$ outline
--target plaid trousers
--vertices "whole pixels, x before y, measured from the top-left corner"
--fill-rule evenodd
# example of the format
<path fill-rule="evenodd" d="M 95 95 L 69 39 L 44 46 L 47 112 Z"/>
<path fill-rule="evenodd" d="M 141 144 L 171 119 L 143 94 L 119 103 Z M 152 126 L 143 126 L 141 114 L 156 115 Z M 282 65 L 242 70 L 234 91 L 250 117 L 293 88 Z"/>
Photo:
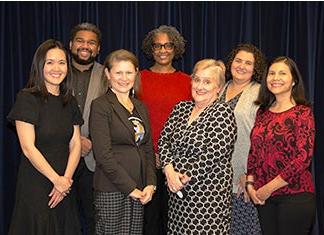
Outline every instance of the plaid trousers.
<path fill-rule="evenodd" d="M 138 200 L 134 200 L 126 195 L 120 192 L 103 192 L 95 191 L 95 198 L 94 202 L 95 206 L 95 224 L 96 234 L 105 235 L 142 235 L 143 231 L 143 221 L 144 211 L 143 206 Z"/>

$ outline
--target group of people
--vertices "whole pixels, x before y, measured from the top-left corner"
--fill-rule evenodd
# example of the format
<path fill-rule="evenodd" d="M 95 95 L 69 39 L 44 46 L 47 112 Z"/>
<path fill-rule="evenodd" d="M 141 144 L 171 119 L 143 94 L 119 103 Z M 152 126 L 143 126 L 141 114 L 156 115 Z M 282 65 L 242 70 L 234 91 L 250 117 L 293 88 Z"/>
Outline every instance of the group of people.
<path fill-rule="evenodd" d="M 267 65 L 265 57 L 259 49 L 251 44 L 239 44 L 229 54 L 225 65 L 222 61 L 214 59 L 202 59 L 195 64 L 191 76 L 173 67 L 173 61 L 182 57 L 185 51 L 185 40 L 175 27 L 163 25 L 149 32 L 143 40 L 142 51 L 154 63 L 148 68 L 140 71 L 138 59 L 132 52 L 122 49 L 111 52 L 102 65 L 95 61 L 100 50 L 101 36 L 100 30 L 94 24 L 82 23 L 72 28 L 69 46 L 71 58 L 60 41 L 50 39 L 42 43 L 35 52 L 27 86 L 18 93 L 17 99 L 7 118 L 16 126 L 22 152 L 17 184 L 16 199 L 9 234 L 119 234 L 202 234 L 265 235 L 309 234 L 315 217 L 315 199 L 310 166 L 313 154 L 315 129 L 312 110 L 305 97 L 302 77 L 295 62 L 287 56 L 277 57 Z"/>

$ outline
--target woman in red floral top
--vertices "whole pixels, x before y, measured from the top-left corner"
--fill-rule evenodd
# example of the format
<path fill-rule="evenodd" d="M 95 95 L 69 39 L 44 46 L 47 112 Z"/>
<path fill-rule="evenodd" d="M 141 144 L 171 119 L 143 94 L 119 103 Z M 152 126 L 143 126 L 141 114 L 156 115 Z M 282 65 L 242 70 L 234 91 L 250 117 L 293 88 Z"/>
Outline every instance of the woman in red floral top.
<path fill-rule="evenodd" d="M 263 234 L 276 235 L 305 235 L 310 233 L 315 213 L 315 199 L 312 175 L 310 171 L 314 145 L 315 127 L 313 113 L 304 95 L 304 89 L 301 75 L 294 61 L 287 57 L 277 57 L 270 65 L 262 82 L 258 99 L 256 103 L 260 105 L 254 127 L 251 133 L 251 146 L 248 159 L 247 190 L 250 196 L 257 207 Z"/>

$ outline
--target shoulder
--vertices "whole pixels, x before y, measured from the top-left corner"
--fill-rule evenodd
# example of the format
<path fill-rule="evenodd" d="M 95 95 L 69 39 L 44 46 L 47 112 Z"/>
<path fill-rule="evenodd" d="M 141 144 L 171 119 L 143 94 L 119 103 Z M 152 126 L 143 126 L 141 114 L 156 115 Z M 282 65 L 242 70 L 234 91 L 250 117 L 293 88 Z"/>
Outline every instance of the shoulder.
<path fill-rule="evenodd" d="M 94 62 L 94 69 L 98 69 L 103 70 L 104 68 L 105 67 L 101 64 L 97 62 Z"/>
<path fill-rule="evenodd" d="M 185 108 L 189 107 L 187 108 L 194 106 L 194 102 L 192 101 L 181 101 L 177 103 L 176 104 L 174 107 L 174 109 L 180 109 Z"/>
<path fill-rule="evenodd" d="M 177 76 L 178 77 L 182 79 L 191 80 L 191 79 L 190 75 L 187 74 L 181 71 L 176 71 L 175 73 Z"/>
<path fill-rule="evenodd" d="M 260 84 L 256 82 L 252 82 L 248 87 L 246 87 L 246 90 L 245 88 L 242 94 L 242 97 L 257 98 L 261 85 Z"/>
<path fill-rule="evenodd" d="M 24 89 L 20 90 L 17 94 L 17 100 L 22 100 L 32 102 L 36 102 L 41 99 L 41 96 L 38 94 L 30 91 L 26 89 Z"/>
<path fill-rule="evenodd" d="M 306 118 L 312 116 L 313 116 L 313 111 L 311 107 L 306 105 L 297 105 L 295 108 L 295 110 L 298 116 L 304 117 Z"/>
<path fill-rule="evenodd" d="M 233 113 L 234 113 L 233 109 L 231 107 L 228 103 L 224 102 L 216 101 L 212 104 L 212 109 L 217 110 L 222 112 Z"/>
<path fill-rule="evenodd" d="M 113 104 L 113 100 L 110 96 L 110 94 L 108 94 L 108 92 L 98 97 L 93 100 L 91 106 L 93 107 L 91 108 L 98 107 L 107 107 L 111 105 L 112 102 Z"/>

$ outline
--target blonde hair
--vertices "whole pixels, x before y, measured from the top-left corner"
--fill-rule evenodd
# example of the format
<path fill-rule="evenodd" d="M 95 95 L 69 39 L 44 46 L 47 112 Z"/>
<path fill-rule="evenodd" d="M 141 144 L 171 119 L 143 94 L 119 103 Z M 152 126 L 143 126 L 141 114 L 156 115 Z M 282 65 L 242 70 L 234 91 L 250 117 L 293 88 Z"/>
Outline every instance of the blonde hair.
<path fill-rule="evenodd" d="M 222 61 L 213 59 L 204 59 L 199 61 L 195 64 L 195 65 L 193 69 L 193 74 L 194 76 L 197 72 L 198 71 L 207 69 L 211 69 L 215 75 L 214 77 L 216 80 L 218 85 L 221 89 L 224 87 L 225 83 L 225 72 L 222 66 Z"/>

